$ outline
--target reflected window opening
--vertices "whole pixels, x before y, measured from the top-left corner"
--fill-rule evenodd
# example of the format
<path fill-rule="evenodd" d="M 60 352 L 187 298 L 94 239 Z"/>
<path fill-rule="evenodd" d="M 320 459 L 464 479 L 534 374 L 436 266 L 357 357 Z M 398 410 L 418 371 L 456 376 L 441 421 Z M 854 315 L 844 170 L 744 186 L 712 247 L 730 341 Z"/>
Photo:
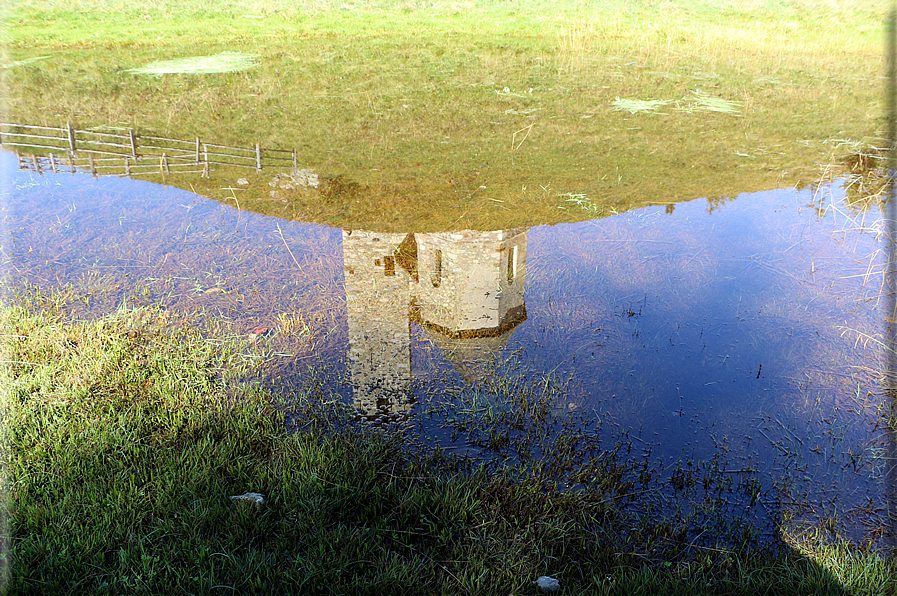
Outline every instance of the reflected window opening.
<path fill-rule="evenodd" d="M 507 274 L 507 280 L 509 284 L 513 284 L 516 277 L 517 271 L 517 245 L 510 248 L 508 255 Z"/>
<path fill-rule="evenodd" d="M 384 272 L 385 276 L 395 276 L 395 258 L 391 256 L 385 256 L 384 259 Z"/>
<path fill-rule="evenodd" d="M 442 273 L 442 251 L 437 249 L 434 256 L 434 274 L 432 278 L 432 283 L 433 287 L 439 287 L 441 283 Z"/>

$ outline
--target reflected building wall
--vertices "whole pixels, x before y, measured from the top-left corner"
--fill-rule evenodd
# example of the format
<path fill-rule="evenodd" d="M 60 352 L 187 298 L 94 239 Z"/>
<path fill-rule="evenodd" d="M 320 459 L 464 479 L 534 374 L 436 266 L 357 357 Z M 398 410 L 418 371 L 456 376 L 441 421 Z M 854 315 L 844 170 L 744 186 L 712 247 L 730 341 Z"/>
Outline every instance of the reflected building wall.
<path fill-rule="evenodd" d="M 396 251 L 407 235 L 378 233 L 356 230 L 344 230 L 342 239 L 345 273 L 349 342 L 348 366 L 356 406 L 367 416 L 374 416 L 380 407 L 396 414 L 407 411 L 411 375 L 410 352 L 410 325 L 409 316 L 411 275 L 396 262 Z"/>
<path fill-rule="evenodd" d="M 382 413 L 401 414 L 409 410 L 411 372 L 410 325 L 414 305 L 414 319 L 424 327 L 433 341 L 468 380 L 479 375 L 469 371 L 488 368 L 485 364 L 504 344 L 517 325 L 525 318 L 524 294 L 527 228 L 485 232 L 470 231 L 412 234 L 390 234 L 356 230 L 343 230 L 343 246 L 349 334 L 348 368 L 353 388 L 355 404 L 366 417 Z"/>
<path fill-rule="evenodd" d="M 420 281 L 416 290 L 422 321 L 453 332 L 498 329 L 511 309 L 523 307 L 524 269 L 526 258 L 526 228 L 486 232 L 469 231 L 423 234 L 418 235 L 418 262 Z"/>

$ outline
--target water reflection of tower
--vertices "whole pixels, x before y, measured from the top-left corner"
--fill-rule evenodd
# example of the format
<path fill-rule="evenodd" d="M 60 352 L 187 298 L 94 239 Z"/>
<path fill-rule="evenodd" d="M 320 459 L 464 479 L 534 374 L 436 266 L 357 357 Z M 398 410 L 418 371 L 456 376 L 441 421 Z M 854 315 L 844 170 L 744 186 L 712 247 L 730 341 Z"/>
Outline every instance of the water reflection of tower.
<path fill-rule="evenodd" d="M 423 234 L 419 236 L 419 256 L 420 282 L 416 289 L 418 304 L 416 315 L 432 341 L 441 348 L 445 357 L 453 363 L 467 381 L 481 378 L 493 363 L 494 357 L 513 331 L 526 317 L 524 293 L 527 229 L 512 229 L 489 232 L 462 232 Z"/>
<path fill-rule="evenodd" d="M 349 371 L 352 382 L 355 403 L 365 414 L 372 415 L 382 408 L 398 414 L 407 410 L 409 386 L 411 374 L 409 313 L 412 277 L 410 272 L 397 263 L 397 254 L 405 254 L 398 249 L 405 239 L 413 239 L 413 235 L 377 233 L 357 230 L 343 230 L 343 243 L 349 338 Z"/>
<path fill-rule="evenodd" d="M 387 234 L 355 230 L 342 232 L 349 333 L 349 369 L 356 406 L 369 416 L 382 412 L 401 413 L 408 411 L 411 375 L 410 316 L 419 323 L 466 379 L 478 378 L 513 331 L 526 317 L 523 295 L 526 254 L 526 228 L 488 232 L 469 231 L 425 234 Z"/>

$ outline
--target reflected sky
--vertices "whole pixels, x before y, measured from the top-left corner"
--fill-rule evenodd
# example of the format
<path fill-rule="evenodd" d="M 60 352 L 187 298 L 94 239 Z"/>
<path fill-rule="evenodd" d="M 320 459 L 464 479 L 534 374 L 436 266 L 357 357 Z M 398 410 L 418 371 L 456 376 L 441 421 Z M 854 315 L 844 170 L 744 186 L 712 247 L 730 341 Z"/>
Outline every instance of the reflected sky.
<path fill-rule="evenodd" d="M 47 292 L 69 285 L 79 292 L 72 316 L 96 316 L 119 308 L 157 305 L 180 314 L 182 322 L 246 340 L 246 353 L 263 357 L 277 383 L 303 383 L 312 373 L 369 419 L 415 418 L 433 402 L 450 400 L 454 390 L 497 376 L 564 379 L 567 390 L 555 406 L 558 414 L 587 412 L 628 431 L 651 457 L 670 462 L 727 454 L 729 470 L 751 470 L 772 481 L 786 472 L 803 483 L 794 493 L 840 515 L 844 525 L 859 527 L 881 506 L 884 438 L 878 427 L 882 397 L 876 387 L 880 362 L 882 287 L 881 218 L 877 206 L 852 207 L 837 184 L 803 191 L 785 190 L 739 196 L 729 201 L 699 201 L 647 208 L 583 223 L 502 230 L 388 234 L 365 230 L 341 230 L 258 215 L 227 205 L 154 183 L 77 175 L 16 171 L 14 156 L 1 153 L 4 176 L 2 261 L 8 290 L 32 284 Z M 248 339 L 259 325 L 272 329 L 261 341 Z"/>

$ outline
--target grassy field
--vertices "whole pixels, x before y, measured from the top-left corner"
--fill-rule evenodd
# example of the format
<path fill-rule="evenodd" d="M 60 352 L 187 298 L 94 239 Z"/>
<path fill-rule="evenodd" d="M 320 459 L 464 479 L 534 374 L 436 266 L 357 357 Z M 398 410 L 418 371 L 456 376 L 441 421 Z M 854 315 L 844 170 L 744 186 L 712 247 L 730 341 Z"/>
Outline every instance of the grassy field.
<path fill-rule="evenodd" d="M 332 181 L 322 192 L 288 192 L 270 201 L 270 173 L 252 177 L 249 189 L 240 190 L 241 204 L 253 210 L 340 226 L 396 231 L 465 228 L 493 229 L 587 219 L 648 204 L 721 197 L 818 180 L 825 165 L 876 143 L 881 129 L 884 1 L 858 1 L 650 2 L 344 2 L 231 1 L 210 10 L 195 0 L 140 3 L 131 0 L 65 2 L 21 0 L 8 11 L 4 76 L 6 120 L 31 124 L 134 127 L 139 131 L 241 145 L 252 144 L 298 149 L 300 163 Z M 158 61 L 226 53 L 252 54 L 255 66 L 243 71 L 205 74 L 138 74 L 136 70 Z M 173 180 L 177 184 L 224 200 L 237 174 L 221 173 L 208 182 Z"/>
<path fill-rule="evenodd" d="M 246 172 L 219 172 L 209 182 L 175 177 L 168 182 L 266 213 L 341 226 L 389 231 L 504 228 L 593 218 L 631 208 L 813 182 L 838 158 L 876 145 L 880 134 L 883 0 L 678 2 L 495 1 L 311 2 L 231 0 L 214 4 L 193 0 L 16 0 L 4 12 L 3 120 L 30 124 L 133 127 L 145 133 L 298 149 L 301 165 L 317 169 L 327 181 L 320 191 L 270 193 L 271 172 L 252 173 L 248 189 L 223 190 Z M 763 542 L 750 527 L 713 525 L 726 515 L 722 502 L 714 519 L 681 518 L 649 508 L 614 448 L 572 456 L 570 442 L 540 442 L 546 462 L 562 462 L 583 489 L 569 492 L 548 465 L 484 466 L 419 446 L 416 434 L 367 427 L 310 381 L 280 396 L 247 381 L 264 361 L 244 339 L 211 342 L 190 323 L 158 309 L 123 310 L 99 320 L 72 323 L 66 313 L 78 296 L 29 294 L 2 304 L 3 514 L 0 521 L 0 594 L 315 593 L 535 594 L 541 574 L 558 578 L 564 594 L 897 594 L 897 560 L 820 532 Z M 227 53 L 249 55 L 251 68 L 232 72 L 153 75 L 135 71 L 154 62 Z M 538 431 L 548 403 L 532 388 L 514 401 L 521 419 L 493 421 Z M 265 495 L 258 508 L 229 498 L 250 491 Z M 509 430 L 482 420 L 482 436 L 506 437 Z"/>
<path fill-rule="evenodd" d="M 560 491 L 540 467 L 510 468 L 487 474 L 484 467 L 412 446 L 409 437 L 356 425 L 340 409 L 323 407 L 312 385 L 290 395 L 290 406 L 269 393 L 232 382 L 245 371 L 238 344 L 213 347 L 197 333 L 181 327 L 158 310 L 121 311 L 96 322 L 65 323 L 58 298 L 35 295 L 2 308 L 7 347 L 4 353 L 6 496 L 11 516 L 2 580 L 11 594 L 301 593 L 340 594 L 354 593 L 513 594 L 539 593 L 532 582 L 544 574 L 560 580 L 564 594 L 894 594 L 897 560 L 816 535 L 795 546 L 762 544 L 750 531 L 715 532 L 714 546 L 700 546 L 712 528 L 692 528 L 701 542 L 658 511 L 636 513 L 610 452 L 597 454 L 588 461 L 594 480 L 575 493 Z M 265 495 L 262 506 L 245 505 L 230 498 L 250 491 Z M 303 421 L 289 432 L 289 419 Z"/>

